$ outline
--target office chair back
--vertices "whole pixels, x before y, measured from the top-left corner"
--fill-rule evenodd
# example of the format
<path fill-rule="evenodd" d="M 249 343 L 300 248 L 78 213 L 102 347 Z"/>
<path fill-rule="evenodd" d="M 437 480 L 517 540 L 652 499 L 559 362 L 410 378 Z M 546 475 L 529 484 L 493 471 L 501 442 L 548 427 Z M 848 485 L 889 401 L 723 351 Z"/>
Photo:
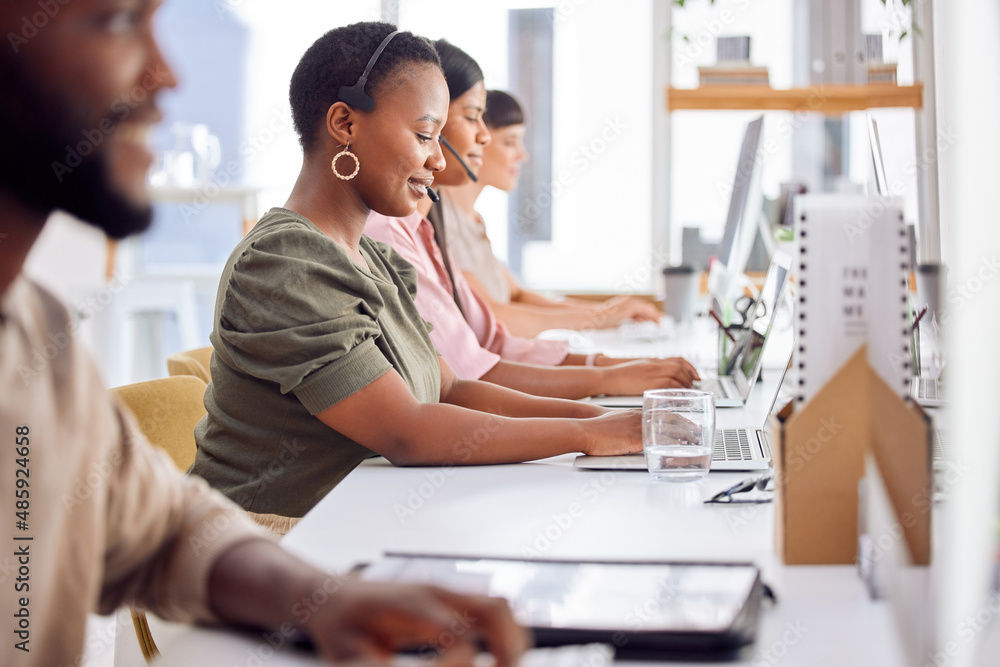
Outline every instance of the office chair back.
<path fill-rule="evenodd" d="M 169 356 L 166 361 L 168 373 L 171 376 L 191 375 L 201 379 L 207 384 L 212 380 L 210 375 L 212 347 L 208 346 L 177 353 Z"/>
<path fill-rule="evenodd" d="M 143 432 L 152 444 L 166 450 L 181 471 L 187 471 L 194 461 L 196 449 L 194 427 L 206 413 L 204 405 L 204 395 L 207 385 L 202 379 L 189 375 L 180 375 L 115 388 L 110 390 L 119 397 L 135 415 Z"/>
<path fill-rule="evenodd" d="M 203 401 L 207 385 L 205 381 L 192 375 L 170 377 L 118 387 L 111 390 L 134 414 L 144 435 L 154 445 L 166 450 L 181 471 L 186 471 L 194 462 L 196 447 L 194 427 L 206 412 Z M 153 639 L 145 612 L 130 608 L 131 617 L 142 654 L 147 663 L 151 663 L 160 653 Z"/>

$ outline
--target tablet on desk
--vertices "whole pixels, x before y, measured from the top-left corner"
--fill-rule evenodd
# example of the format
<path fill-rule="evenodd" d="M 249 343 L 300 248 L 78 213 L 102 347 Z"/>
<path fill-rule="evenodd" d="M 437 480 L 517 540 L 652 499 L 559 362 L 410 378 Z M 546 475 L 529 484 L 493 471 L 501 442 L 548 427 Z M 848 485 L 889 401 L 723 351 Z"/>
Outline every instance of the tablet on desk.
<path fill-rule="evenodd" d="M 619 656 L 663 657 L 674 652 L 735 650 L 754 641 L 762 588 L 758 567 L 747 563 L 625 562 L 591 562 L 390 554 L 362 569 L 363 579 L 439 585 L 466 593 L 506 598 L 519 622 L 533 632 L 536 645 L 545 646 L 599 642 L 613 644 Z"/>

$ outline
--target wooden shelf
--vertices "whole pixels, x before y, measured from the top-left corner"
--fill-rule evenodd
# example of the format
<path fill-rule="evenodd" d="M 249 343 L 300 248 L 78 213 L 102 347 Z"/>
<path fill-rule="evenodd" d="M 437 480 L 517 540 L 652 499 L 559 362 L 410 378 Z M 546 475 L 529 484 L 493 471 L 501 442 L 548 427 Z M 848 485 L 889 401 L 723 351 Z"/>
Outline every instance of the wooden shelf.
<path fill-rule="evenodd" d="M 923 86 L 918 83 L 911 86 L 881 85 L 842 85 L 824 84 L 805 88 L 775 89 L 759 85 L 712 85 L 691 89 L 669 88 L 666 94 L 667 111 L 690 110 L 769 110 L 804 111 L 828 114 L 838 114 L 872 108 L 901 107 L 918 109 L 922 108 Z"/>

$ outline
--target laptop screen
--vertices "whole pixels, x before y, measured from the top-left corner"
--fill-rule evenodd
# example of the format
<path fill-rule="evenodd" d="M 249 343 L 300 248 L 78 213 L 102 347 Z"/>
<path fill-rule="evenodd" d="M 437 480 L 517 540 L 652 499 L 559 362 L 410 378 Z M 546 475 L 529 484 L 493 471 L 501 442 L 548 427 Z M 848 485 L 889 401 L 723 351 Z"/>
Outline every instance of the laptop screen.
<path fill-rule="evenodd" d="M 771 332 L 776 311 L 781 304 L 788 277 L 791 258 L 786 253 L 775 251 L 757 301 L 750 312 L 751 319 L 746 335 L 746 342 L 741 351 L 737 366 L 751 387 L 757 381 L 763 362 L 762 355 L 764 344 Z"/>

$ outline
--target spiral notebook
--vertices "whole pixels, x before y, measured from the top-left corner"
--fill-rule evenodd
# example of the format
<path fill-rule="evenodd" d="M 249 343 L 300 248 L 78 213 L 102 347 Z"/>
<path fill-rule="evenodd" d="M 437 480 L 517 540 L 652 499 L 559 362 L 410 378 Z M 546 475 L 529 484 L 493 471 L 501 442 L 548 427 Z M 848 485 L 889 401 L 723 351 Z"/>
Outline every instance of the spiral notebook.
<path fill-rule="evenodd" d="M 907 278 L 909 256 L 908 241 L 901 206 L 896 200 L 853 195 L 815 194 L 796 197 L 794 202 L 798 253 L 795 265 L 797 292 L 795 321 L 797 334 L 792 367 L 798 372 L 798 398 L 800 402 L 809 401 L 862 345 L 866 345 L 869 364 L 902 399 L 908 396 L 911 373 Z"/>

